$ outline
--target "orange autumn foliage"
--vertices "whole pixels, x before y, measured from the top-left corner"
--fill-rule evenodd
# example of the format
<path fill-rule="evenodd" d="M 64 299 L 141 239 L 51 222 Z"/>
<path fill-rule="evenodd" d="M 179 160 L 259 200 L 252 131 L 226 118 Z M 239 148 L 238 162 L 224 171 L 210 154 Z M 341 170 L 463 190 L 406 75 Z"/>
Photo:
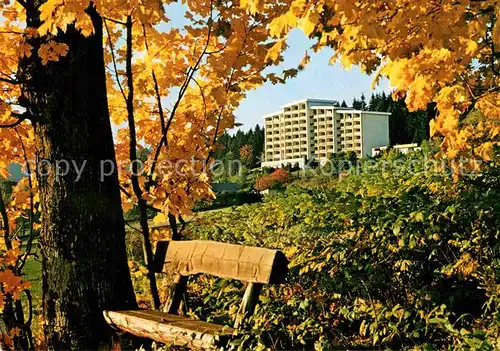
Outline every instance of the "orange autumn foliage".
<path fill-rule="evenodd" d="M 20 60 L 27 57 L 38 59 L 44 65 L 54 65 L 72 49 L 64 43 L 58 42 L 57 33 L 73 26 L 85 36 L 93 35 L 94 29 L 86 10 L 93 5 L 103 20 L 105 60 L 109 109 L 112 121 L 116 128 L 115 145 L 124 211 L 130 210 L 141 199 L 159 211 L 159 218 L 189 214 L 197 200 L 213 197 L 209 174 L 205 171 L 209 166 L 218 137 L 234 125 L 234 111 L 249 90 L 257 88 L 266 81 L 283 82 L 284 78 L 266 70 L 269 66 L 282 62 L 279 57 L 272 61 L 267 59 L 268 51 L 277 41 L 270 39 L 270 22 L 286 10 L 282 4 L 276 4 L 256 15 L 250 14 L 237 2 L 204 0 L 200 1 L 125 1 L 53 0 L 41 1 L 35 11 L 39 12 L 41 24 L 37 29 L 26 26 L 26 14 L 32 4 L 22 0 L 7 0 L 0 3 L 0 138 L 3 148 L 0 158 L 0 178 L 8 178 L 7 167 L 13 163 L 25 164 L 27 160 L 35 159 L 32 123 L 22 115 L 25 111 L 19 98 L 23 87 L 18 70 Z M 6 200 L 7 226 L 2 222 L 2 231 L 9 239 L 14 238 L 17 220 L 22 216 L 28 218 L 38 211 L 38 198 L 35 177 L 30 177 L 30 183 L 26 177 L 15 187 L 13 195 Z M 141 195 L 133 189 L 130 142 L 134 138 L 143 163 L 137 176 Z M 6 266 L 0 275 L 0 284 L 18 282 Z M 40 41 L 39 49 L 34 49 L 27 41 L 34 38 Z M 136 134 L 132 139 L 129 117 L 131 113 Z M 172 18 L 180 12 L 184 18 Z M 4 247 L 2 253 L 9 255 L 9 250 Z M 128 73 L 127 62 L 132 67 Z"/>
<path fill-rule="evenodd" d="M 269 55 L 277 58 L 285 48 L 287 35 L 294 28 L 299 28 L 314 41 L 313 50 L 317 51 L 328 46 L 334 50 L 331 62 L 340 61 L 347 70 L 356 64 L 367 74 L 376 73 L 373 84 L 377 84 L 381 77 L 387 77 L 394 90 L 393 97 L 404 97 L 410 111 L 424 110 L 431 101 L 437 104 L 438 117 L 430 123 L 431 134 L 442 141 L 441 148 L 442 154 L 450 158 L 464 156 L 488 160 L 495 145 L 500 144 L 500 5 L 497 0 L 476 1 L 472 0 L 417 1 L 401 0 L 375 1 L 323 0 L 285 0 L 288 10 L 271 22 L 271 33 L 278 41 Z M 274 1 L 246 0 L 240 4 L 250 13 L 258 13 L 273 5 Z M 470 111 L 478 110 L 485 118 L 482 122 L 468 123 L 466 118 Z"/>
<path fill-rule="evenodd" d="M 277 186 L 281 186 L 285 184 L 288 180 L 289 174 L 286 170 L 282 169 L 276 169 L 274 172 L 268 175 L 264 175 L 260 177 L 256 180 L 255 187 L 256 191 L 261 191 L 269 189 Z"/>

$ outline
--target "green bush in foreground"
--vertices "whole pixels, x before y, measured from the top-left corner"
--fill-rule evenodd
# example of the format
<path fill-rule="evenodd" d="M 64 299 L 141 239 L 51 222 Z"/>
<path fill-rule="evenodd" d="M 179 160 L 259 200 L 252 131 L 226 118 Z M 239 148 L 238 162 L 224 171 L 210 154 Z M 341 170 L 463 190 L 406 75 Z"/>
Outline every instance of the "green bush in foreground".
<path fill-rule="evenodd" d="M 340 181 L 322 178 L 321 184 L 314 184 L 314 179 L 299 181 L 289 187 L 285 194 L 267 199 L 263 204 L 249 205 L 205 216 L 203 222 L 190 225 L 189 237 L 282 249 L 291 261 L 291 269 L 286 284 L 265 287 L 257 311 L 246 326 L 248 333 L 235 340 L 230 347 L 242 349 L 318 349 L 347 348 L 478 349 L 491 350 L 500 348 L 500 318 L 498 312 L 500 297 L 500 192 L 493 179 L 498 176 L 498 168 L 490 167 L 488 185 L 479 177 L 454 184 L 446 174 L 430 174 L 418 163 L 425 155 L 415 154 L 409 157 L 387 156 L 400 159 L 397 169 L 378 163 L 358 174 L 359 170 Z M 244 288 L 240 284 L 204 276 L 193 280 L 190 287 L 189 313 L 223 323 L 233 318 Z"/>

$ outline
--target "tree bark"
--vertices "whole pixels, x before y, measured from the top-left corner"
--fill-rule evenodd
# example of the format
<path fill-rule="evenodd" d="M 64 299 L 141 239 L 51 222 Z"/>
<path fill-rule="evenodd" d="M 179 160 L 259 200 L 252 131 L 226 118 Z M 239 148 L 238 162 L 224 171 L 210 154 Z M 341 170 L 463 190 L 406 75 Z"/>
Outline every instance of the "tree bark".
<path fill-rule="evenodd" d="M 110 340 L 110 332 L 103 317 L 103 310 L 129 309 L 137 308 L 126 257 L 124 220 L 121 204 L 113 139 L 107 103 L 102 38 L 102 20 L 94 9 L 90 7 L 89 12 L 96 32 L 86 39 L 71 25 L 65 33 L 60 32 L 55 39 L 68 45 L 69 50 L 66 56 L 44 66 L 35 55 L 20 62 L 20 79 L 24 82 L 23 102 L 34 125 L 36 142 L 37 168 L 42 217 L 40 240 L 43 270 L 43 310 L 47 347 L 54 349 L 95 349 L 102 343 Z M 35 11 L 28 11 L 27 26 L 37 28 L 40 23 Z M 30 43 L 36 50 L 41 40 L 34 37 Z M 60 175 L 56 172 L 58 163 L 60 168 Z M 75 167 L 84 170 L 79 174 Z"/>

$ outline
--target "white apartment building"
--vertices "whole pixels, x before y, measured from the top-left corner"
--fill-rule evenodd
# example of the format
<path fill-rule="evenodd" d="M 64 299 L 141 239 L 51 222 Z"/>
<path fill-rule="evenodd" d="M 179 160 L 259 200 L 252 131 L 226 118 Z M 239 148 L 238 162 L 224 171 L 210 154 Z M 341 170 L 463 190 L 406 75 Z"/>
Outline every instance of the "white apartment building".
<path fill-rule="evenodd" d="M 373 148 L 389 145 L 389 113 L 354 110 L 350 108 L 335 107 L 338 103 L 334 100 L 314 99 L 306 99 L 281 106 L 281 111 L 264 116 L 265 122 L 265 148 L 262 167 L 280 167 L 288 164 L 292 165 L 298 163 L 300 167 L 304 167 L 306 160 L 315 159 L 323 165 L 331 154 L 343 151 L 355 151 L 359 157 L 371 156 Z"/>

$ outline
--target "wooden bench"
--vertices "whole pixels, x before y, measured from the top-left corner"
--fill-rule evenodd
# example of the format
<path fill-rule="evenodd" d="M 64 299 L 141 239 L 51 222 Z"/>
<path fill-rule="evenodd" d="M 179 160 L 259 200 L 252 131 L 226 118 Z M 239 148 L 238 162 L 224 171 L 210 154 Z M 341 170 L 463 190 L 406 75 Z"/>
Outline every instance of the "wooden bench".
<path fill-rule="evenodd" d="M 243 246 L 209 241 L 166 241 L 158 243 L 155 255 L 155 271 L 173 274 L 173 283 L 170 287 L 170 294 L 162 312 L 149 310 L 109 311 L 104 311 L 104 316 L 108 324 L 117 329 L 142 337 L 149 338 L 162 343 L 201 349 L 210 349 L 226 343 L 237 328 L 241 326 L 245 318 L 253 313 L 256 304 L 263 284 L 275 284 L 283 282 L 288 270 L 288 262 L 286 258 L 280 251 L 263 248 Z M 203 273 L 227 279 L 234 279 L 247 282 L 247 286 L 240 306 L 233 327 L 225 326 L 192 319 L 177 315 L 186 287 L 188 276 Z"/>

